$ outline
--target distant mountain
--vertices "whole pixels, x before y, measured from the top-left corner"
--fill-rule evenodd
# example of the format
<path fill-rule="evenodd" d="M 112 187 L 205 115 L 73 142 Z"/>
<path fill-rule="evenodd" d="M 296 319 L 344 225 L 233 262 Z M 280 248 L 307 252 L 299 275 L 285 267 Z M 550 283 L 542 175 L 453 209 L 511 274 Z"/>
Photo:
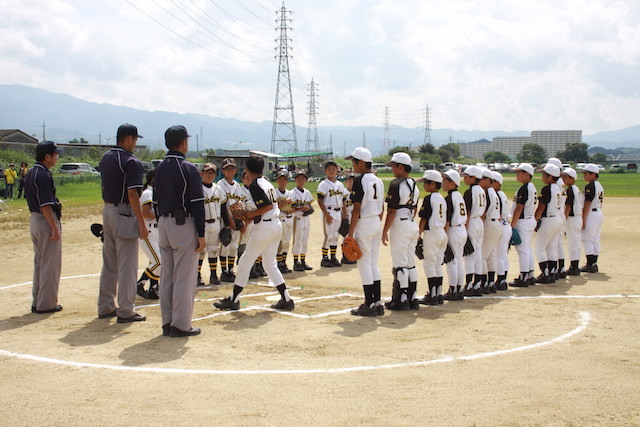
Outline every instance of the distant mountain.
<path fill-rule="evenodd" d="M 168 125 L 179 124 L 185 125 L 192 135 L 191 145 L 194 149 L 197 142 L 199 150 L 211 148 L 270 150 L 272 127 L 272 121 L 251 122 L 219 118 L 198 114 L 183 114 L 161 111 L 146 111 L 125 107 L 84 101 L 65 94 L 59 94 L 20 85 L 0 85 L 0 129 L 18 129 L 42 139 L 42 122 L 46 123 L 46 138 L 61 142 L 66 142 L 75 138 L 84 138 L 91 143 L 114 144 L 116 127 L 125 122 L 134 123 L 144 137 L 144 143 L 153 148 L 164 148 L 163 135 Z M 384 128 L 376 126 L 319 126 L 318 130 L 321 149 L 328 149 L 330 137 L 335 155 L 341 156 L 349 153 L 357 146 L 362 145 L 364 133 L 367 145 L 375 155 L 382 152 Z M 432 143 L 437 146 L 451 142 L 461 142 L 489 140 L 497 136 L 528 136 L 529 131 L 517 131 L 513 132 L 446 129 L 432 129 L 430 134 Z M 625 146 L 640 146 L 640 126 L 616 131 L 604 132 L 584 137 L 585 142 L 607 148 L 615 148 L 623 142 Z M 407 128 L 390 125 L 389 134 L 391 145 L 414 146 L 423 144 L 424 139 L 423 128 Z M 297 126 L 298 148 L 301 152 L 305 149 L 306 127 Z"/>

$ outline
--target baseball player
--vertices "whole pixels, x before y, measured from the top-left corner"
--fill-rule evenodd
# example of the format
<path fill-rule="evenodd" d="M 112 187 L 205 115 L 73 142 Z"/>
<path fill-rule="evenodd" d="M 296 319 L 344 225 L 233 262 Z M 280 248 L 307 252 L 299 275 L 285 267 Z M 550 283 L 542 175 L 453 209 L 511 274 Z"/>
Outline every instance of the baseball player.
<path fill-rule="evenodd" d="M 223 310 L 238 310 L 240 306 L 239 299 L 240 295 L 248 281 L 250 268 L 259 255 L 263 255 L 264 265 L 270 281 L 274 284 L 282 297 L 276 304 L 272 305 L 273 309 L 290 311 L 294 309 L 294 302 L 289 295 L 283 276 L 277 267 L 276 257 L 278 248 L 282 235 L 282 227 L 278 218 L 279 212 L 276 201 L 275 190 L 271 184 L 262 174 L 264 167 L 264 159 L 256 157 L 250 157 L 247 161 L 245 170 L 247 177 L 251 182 L 249 190 L 256 209 L 247 211 L 247 219 L 254 221 L 254 227 L 244 252 L 240 259 L 238 269 L 238 276 L 233 289 L 232 295 L 214 304 L 216 308 Z"/>
<path fill-rule="evenodd" d="M 531 284 L 535 284 L 535 279 L 533 275 L 534 264 L 532 246 L 532 238 L 536 223 L 534 216 L 537 204 L 537 193 L 535 187 L 531 182 L 534 172 L 533 167 L 527 163 L 521 163 L 518 167 L 513 170 L 517 173 L 517 179 L 522 185 L 516 193 L 514 197 L 514 201 L 512 205 L 511 228 L 517 230 L 521 239 L 521 244 L 517 245 L 516 249 L 519 259 L 520 275 L 508 286 L 521 287 L 526 287 Z"/>
<path fill-rule="evenodd" d="M 509 268 L 508 252 L 509 244 L 512 234 L 510 219 L 510 212 L 508 199 L 505 193 L 500 189 L 503 182 L 503 177 L 499 172 L 493 171 L 493 187 L 497 194 L 500 208 L 500 218 L 499 222 L 501 227 L 501 236 L 498 243 L 495 254 L 496 258 L 496 270 L 497 274 L 496 285 L 496 290 L 508 290 L 507 280 L 506 280 Z"/>
<path fill-rule="evenodd" d="M 291 191 L 292 209 L 294 214 L 293 243 L 294 271 L 313 270 L 306 262 L 306 257 L 310 228 L 310 219 L 309 215 L 314 211 L 311 205 L 313 198 L 310 192 L 303 187 L 307 181 L 307 175 L 303 170 L 299 170 L 295 176 L 296 187 Z"/>
<path fill-rule="evenodd" d="M 198 275 L 197 286 L 204 286 L 201 275 L 201 268 L 205 258 L 208 258 L 210 273 L 209 284 L 214 285 L 219 285 L 220 281 L 217 275 L 217 269 L 218 255 L 220 248 L 220 242 L 219 235 L 221 228 L 221 207 L 226 201 L 226 193 L 214 182 L 217 170 L 213 163 L 208 162 L 204 164 L 201 171 L 202 187 L 204 198 L 205 224 L 205 234 L 206 248 L 199 254 L 198 267 Z"/>
<path fill-rule="evenodd" d="M 502 234 L 501 213 L 501 203 L 498 195 L 496 191 L 493 187 L 493 174 L 488 168 L 482 168 L 482 178 L 479 185 L 485 190 L 486 200 L 486 209 L 484 217 L 484 234 L 482 244 L 482 273 L 481 277 L 483 282 L 482 290 L 484 294 L 497 292 L 495 277 L 497 266 L 497 248 Z"/>
<path fill-rule="evenodd" d="M 225 225 L 233 230 L 230 244 L 221 248 L 220 255 L 221 272 L 220 281 L 234 283 L 235 277 L 233 271 L 240 238 L 240 233 L 244 231 L 244 226 L 240 226 L 233 219 L 229 210 L 229 206 L 240 200 L 240 186 L 234 179 L 237 172 L 237 168 L 235 160 L 231 158 L 225 158 L 222 163 L 222 170 L 223 178 L 219 180 L 217 184 L 225 194 L 225 201 L 221 210 L 222 219 Z"/>
<path fill-rule="evenodd" d="M 484 228 L 483 219 L 486 207 L 486 195 L 484 190 L 479 184 L 482 177 L 482 168 L 473 165 L 467 167 L 462 174 L 465 184 L 470 187 L 464 194 L 467 216 L 467 223 L 466 225 L 468 237 L 473 245 L 474 252 L 465 258 L 466 282 L 465 296 L 482 296 L 483 292 L 482 287 L 484 281 L 482 277 L 483 266 L 482 245 L 484 234 Z"/>
<path fill-rule="evenodd" d="M 419 234 L 427 244 L 423 246 L 423 266 L 428 282 L 428 288 L 425 297 L 418 302 L 427 305 L 435 305 L 444 303 L 443 289 L 443 273 L 442 262 L 448 239 L 445 230 L 447 219 L 447 204 L 444 198 L 439 192 L 442 185 L 442 175 L 434 170 L 427 170 L 417 182 L 422 182 L 425 190 L 429 193 L 424 199 L 419 214 L 420 219 L 419 228 Z"/>
<path fill-rule="evenodd" d="M 554 165 L 549 163 L 543 168 L 542 180 L 545 185 L 541 190 L 539 201 L 535 214 L 536 222 L 539 222 L 535 244 L 535 253 L 542 273 L 536 279 L 536 283 L 542 283 L 546 284 L 555 282 L 553 272 L 557 270 L 557 242 L 556 237 L 561 231 L 563 227 L 563 221 L 561 217 L 562 204 L 561 203 L 561 189 L 556 183 L 560 176 L 560 169 Z"/>
<path fill-rule="evenodd" d="M 449 170 L 443 173 L 443 190 L 449 194 L 445 197 L 446 207 L 446 218 L 445 231 L 447 235 L 448 242 L 454 254 L 454 258 L 447 264 L 447 272 L 449 283 L 449 290 L 444 296 L 444 300 L 455 301 L 464 300 L 464 289 L 466 285 L 465 278 L 465 269 L 463 257 L 464 248 L 467 238 L 467 230 L 465 226 L 467 223 L 467 213 L 466 204 L 458 189 L 461 179 L 459 174 L 454 170 Z"/>
<path fill-rule="evenodd" d="M 317 196 L 318 204 L 323 214 L 323 227 L 324 237 L 322 249 L 322 254 L 321 267 L 338 267 L 342 265 L 336 257 L 339 235 L 339 229 L 343 219 L 346 218 L 346 211 L 344 208 L 344 194 L 346 190 L 342 182 L 337 180 L 338 166 L 334 161 L 327 161 L 324 166 L 326 178 L 318 185 Z"/>
<path fill-rule="evenodd" d="M 602 185 L 598 182 L 599 175 L 599 171 L 596 165 L 590 163 L 584 166 L 582 171 L 584 179 L 587 183 L 584 190 L 584 202 L 582 213 L 583 222 L 581 236 L 582 243 L 587 260 L 587 264 L 579 269 L 582 272 L 595 273 L 599 271 L 597 262 L 600 251 L 600 235 L 603 222 L 602 205 L 603 205 L 604 191 Z"/>
<path fill-rule="evenodd" d="M 282 169 L 278 174 L 276 180 L 278 186 L 275 190 L 276 198 L 280 212 L 279 218 L 282 225 L 283 231 L 278 251 L 278 267 L 282 274 L 287 274 L 293 272 L 288 267 L 286 262 L 287 258 L 287 254 L 292 240 L 294 219 L 292 210 L 291 191 L 286 188 L 288 181 L 288 172 Z"/>
<path fill-rule="evenodd" d="M 415 181 L 409 177 L 412 167 L 411 157 L 407 153 L 399 152 L 393 154 L 392 159 L 384 165 L 391 166 L 395 178 L 390 184 L 386 197 L 387 213 L 382 232 L 382 242 L 386 247 L 389 243 L 392 260 L 392 269 L 394 277 L 391 301 L 385 304 L 388 309 L 393 310 L 419 309 L 419 303 L 416 293 L 418 276 L 415 266 L 415 249 L 419 234 L 419 228 L 414 218 L 420 195 L 420 191 Z"/>
<path fill-rule="evenodd" d="M 240 188 L 243 196 L 242 200 L 245 204 L 248 210 L 252 211 L 257 209 L 256 205 L 253 199 L 249 188 L 251 184 L 251 181 L 247 175 L 246 169 L 242 171 L 241 180 L 243 184 Z M 238 251 L 238 261 L 246 249 L 246 247 L 253 231 L 254 224 L 252 221 L 245 223 L 245 231 L 240 236 Z M 267 275 L 262 266 L 262 256 L 259 255 L 256 259 L 251 267 L 249 278 L 254 279 L 261 277 L 267 276 Z"/>
<path fill-rule="evenodd" d="M 353 207 L 353 202 L 350 197 L 350 196 L 355 178 L 355 174 L 349 174 L 346 179 L 345 184 L 345 193 L 343 198 L 347 221 L 351 222 Z M 341 260 L 341 264 L 356 264 L 357 261 L 352 261 L 347 258 L 343 255 Z"/>
<path fill-rule="evenodd" d="M 137 282 L 137 294 L 143 298 L 156 300 L 159 299 L 159 289 L 158 284 L 161 264 L 160 253 L 158 242 L 158 236 L 157 223 L 155 211 L 153 204 L 153 184 L 156 170 L 152 170 L 147 173 L 145 186 L 140 198 L 142 214 L 144 218 L 149 232 L 147 238 L 139 241 L 139 246 L 149 261 L 148 265 Z M 150 285 L 148 290 L 144 290 L 147 280 L 150 280 Z"/>
<path fill-rule="evenodd" d="M 582 220 L 582 201 L 578 187 L 574 184 L 578 174 L 571 168 L 567 168 L 562 171 L 561 176 L 566 186 L 565 195 L 566 193 L 565 214 L 566 221 L 565 224 L 565 230 L 567 238 L 567 244 L 569 251 L 570 267 L 565 273 L 570 276 L 576 276 L 580 275 L 579 262 L 580 255 Z"/>
<path fill-rule="evenodd" d="M 53 141 L 44 141 L 37 144 L 36 149 L 36 164 L 27 173 L 24 179 L 25 196 L 30 213 L 30 233 L 34 249 L 34 265 L 31 312 L 40 314 L 58 312 L 64 308 L 58 304 L 58 294 L 61 271 L 62 258 L 61 225 L 60 221 L 61 205 L 55 194 L 55 183 L 49 170 L 56 165 L 60 150 Z"/>
<path fill-rule="evenodd" d="M 566 205 L 566 197 L 565 184 L 561 175 L 555 183 L 559 186 L 561 197 L 560 201 L 561 209 L 560 216 L 562 220 L 562 230 L 555 237 L 557 252 L 557 259 L 551 261 L 557 261 L 557 267 L 551 274 L 554 279 L 562 278 L 563 280 L 566 276 L 565 261 L 565 255 L 563 237 L 566 221 L 564 206 Z M 562 162 L 557 158 L 549 158 L 546 164 L 552 164 L 558 167 L 559 170 L 562 171 Z"/>
<path fill-rule="evenodd" d="M 361 306 L 351 311 L 351 315 L 366 316 L 379 316 L 384 315 L 384 307 L 381 302 L 381 274 L 378 266 L 379 250 L 382 237 L 382 219 L 384 211 L 384 187 L 382 181 L 371 172 L 372 155 L 370 151 L 363 147 L 357 147 L 351 155 L 344 158 L 352 161 L 354 172 L 361 174 L 354 182 L 351 196 L 354 206 L 348 236 L 355 238 L 363 256 L 358 260 L 357 265 L 363 286 L 365 301 Z"/>

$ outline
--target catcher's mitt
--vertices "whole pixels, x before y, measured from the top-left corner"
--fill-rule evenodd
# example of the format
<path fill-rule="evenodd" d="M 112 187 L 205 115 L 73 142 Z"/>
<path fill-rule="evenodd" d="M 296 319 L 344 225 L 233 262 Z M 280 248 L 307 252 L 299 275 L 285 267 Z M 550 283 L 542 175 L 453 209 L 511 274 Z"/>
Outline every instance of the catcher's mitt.
<path fill-rule="evenodd" d="M 348 260 L 352 261 L 356 261 L 362 257 L 362 253 L 356 241 L 353 237 L 345 237 L 342 247 L 343 254 Z"/>
<path fill-rule="evenodd" d="M 463 256 L 467 256 L 473 254 L 475 250 L 474 249 L 473 245 L 469 237 L 468 237 L 466 242 L 464 246 L 463 255 Z"/>
<path fill-rule="evenodd" d="M 231 205 L 230 208 L 231 213 L 234 218 L 243 221 L 247 219 L 246 213 L 247 215 L 247 208 L 245 203 L 241 201 L 237 201 L 237 202 Z"/>
<path fill-rule="evenodd" d="M 229 245 L 232 239 L 232 231 L 229 227 L 225 227 L 221 229 L 219 233 L 219 237 L 220 241 L 225 247 Z"/>
<path fill-rule="evenodd" d="M 306 211 L 302 213 L 302 216 L 307 216 L 313 214 L 315 211 L 313 207 L 314 206 L 309 205 L 309 210 Z"/>
<path fill-rule="evenodd" d="M 514 246 L 517 246 L 521 244 L 522 243 L 521 238 L 517 229 L 513 228 L 512 231 L 512 235 L 510 239 L 510 244 Z"/>
<path fill-rule="evenodd" d="M 341 221 L 341 224 L 338 231 L 341 236 L 345 237 L 348 235 L 350 226 L 349 220 L 347 218 L 343 218 Z"/>
<path fill-rule="evenodd" d="M 415 253 L 416 257 L 420 260 L 423 260 L 424 258 L 423 243 L 423 239 L 421 238 L 419 238 L 416 245 L 415 249 Z"/>
<path fill-rule="evenodd" d="M 90 229 L 93 235 L 99 238 L 100 238 L 101 242 L 104 242 L 103 229 L 103 224 L 93 223 L 90 227 Z"/>
<path fill-rule="evenodd" d="M 452 261 L 455 257 L 454 253 L 450 245 L 448 243 L 445 251 L 444 254 L 444 264 L 446 264 Z"/>

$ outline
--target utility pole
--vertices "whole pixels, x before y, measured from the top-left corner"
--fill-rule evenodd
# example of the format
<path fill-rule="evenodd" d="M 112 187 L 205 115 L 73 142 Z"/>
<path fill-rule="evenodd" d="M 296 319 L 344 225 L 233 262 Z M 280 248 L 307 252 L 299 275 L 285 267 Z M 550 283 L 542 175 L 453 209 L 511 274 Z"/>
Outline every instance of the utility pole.
<path fill-rule="evenodd" d="M 292 28 L 288 26 L 292 21 L 290 17 L 291 12 L 287 10 L 283 1 L 281 8 L 276 12 L 278 17 L 276 20 L 279 32 L 277 52 L 276 58 L 278 58 L 279 63 L 272 133 L 271 152 L 274 153 L 289 151 L 298 152 L 292 93 L 289 70 L 290 44 L 291 41 L 286 32 Z"/>
<path fill-rule="evenodd" d="M 45 122 L 44 120 L 42 125 L 43 126 L 41 126 L 43 130 L 42 135 L 42 141 L 45 141 L 46 139 L 45 127 L 46 128 Z"/>
<path fill-rule="evenodd" d="M 424 144 L 432 143 L 431 142 L 431 138 L 430 134 L 431 126 L 431 112 L 429 106 L 427 105 L 425 109 L 424 118 L 425 119 L 424 126 Z"/>
<path fill-rule="evenodd" d="M 367 148 L 366 137 L 366 132 L 363 132 L 363 138 L 362 143 L 364 148 Z"/>
<path fill-rule="evenodd" d="M 308 111 L 309 117 L 307 132 L 306 145 L 306 151 L 309 152 L 312 150 L 316 152 L 319 150 L 318 139 L 317 121 L 316 118 L 317 110 L 316 95 L 317 85 L 312 77 L 311 82 L 309 86 L 309 107 Z"/>
<path fill-rule="evenodd" d="M 389 108 L 387 105 L 385 108 L 385 125 L 384 129 L 383 150 L 383 154 L 387 154 L 391 148 L 391 146 L 389 136 Z"/>

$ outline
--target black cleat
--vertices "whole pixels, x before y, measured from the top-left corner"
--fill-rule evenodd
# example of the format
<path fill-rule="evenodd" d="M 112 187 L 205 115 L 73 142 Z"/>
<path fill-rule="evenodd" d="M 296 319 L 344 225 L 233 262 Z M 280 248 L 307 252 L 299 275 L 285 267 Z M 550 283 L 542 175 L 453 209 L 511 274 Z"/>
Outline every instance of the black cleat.
<path fill-rule="evenodd" d="M 536 283 L 544 284 L 548 284 L 553 283 L 551 276 L 546 276 L 542 274 L 535 279 L 536 281 Z"/>
<path fill-rule="evenodd" d="M 141 282 L 137 283 L 137 295 L 141 297 L 146 299 L 148 296 L 147 291 L 145 291 L 144 287 L 144 283 L 139 283 Z"/>
<path fill-rule="evenodd" d="M 418 310 L 420 305 L 420 303 L 418 299 L 415 299 L 410 301 L 410 309 L 413 310 Z"/>
<path fill-rule="evenodd" d="M 449 301 L 457 301 L 459 300 L 457 292 L 454 292 L 450 289 L 448 292 L 443 295 L 443 299 Z"/>
<path fill-rule="evenodd" d="M 35 313 L 40 314 L 44 314 L 58 312 L 63 310 L 63 307 L 60 305 L 56 305 L 56 306 L 50 309 L 46 310 L 36 310 L 36 309 L 32 307 L 32 312 Z"/>
<path fill-rule="evenodd" d="M 341 263 L 338 259 L 334 257 L 335 258 L 331 258 L 330 260 L 334 267 L 341 267 L 342 264 Z"/>
<path fill-rule="evenodd" d="M 169 337 L 185 337 L 198 335 L 201 333 L 201 329 L 192 327 L 187 331 L 182 330 L 175 327 L 170 327 Z"/>
<path fill-rule="evenodd" d="M 439 295 L 438 297 L 437 295 L 437 301 L 438 305 L 440 305 L 444 304 L 444 297 L 443 295 Z"/>
<path fill-rule="evenodd" d="M 293 270 L 296 271 L 305 271 L 305 270 L 304 266 L 300 263 L 298 262 L 294 262 Z"/>
<path fill-rule="evenodd" d="M 227 297 L 215 303 L 214 302 L 213 306 L 221 310 L 230 310 L 232 311 L 239 310 L 240 306 L 240 302 L 233 302 L 231 298 L 232 297 Z"/>
<path fill-rule="evenodd" d="M 495 284 L 491 285 L 490 284 L 489 289 L 490 293 L 497 293 L 497 285 Z"/>
<path fill-rule="evenodd" d="M 171 327 L 169 323 L 162 325 L 162 335 L 164 336 L 168 336 L 170 335 L 170 331 Z"/>
<path fill-rule="evenodd" d="M 580 276 L 581 271 L 577 268 L 572 268 L 574 267 L 567 269 L 566 274 L 568 276 Z"/>
<path fill-rule="evenodd" d="M 487 285 L 482 285 L 480 289 L 483 295 L 484 294 L 490 294 L 490 287 Z"/>
<path fill-rule="evenodd" d="M 334 267 L 334 265 L 331 261 L 331 260 L 327 258 L 323 258 L 321 261 L 321 267 Z"/>
<path fill-rule="evenodd" d="M 132 316 L 127 318 L 125 318 L 118 316 L 117 319 L 117 323 L 131 323 L 135 322 L 146 321 L 146 316 L 137 313 Z"/>
<path fill-rule="evenodd" d="M 375 307 L 370 307 L 366 304 L 362 304 L 360 307 L 351 310 L 351 314 L 356 316 L 373 317 L 378 316 L 378 307 L 374 306 Z M 385 307 L 379 306 L 382 307 L 382 312 L 384 315 L 384 308 Z"/>
<path fill-rule="evenodd" d="M 403 301 L 405 302 L 396 301 L 392 300 L 384 304 L 385 307 L 390 310 L 395 310 L 399 311 L 408 310 L 410 309 L 410 304 L 409 300 Z"/>
<path fill-rule="evenodd" d="M 599 270 L 597 264 L 593 264 L 591 265 L 586 265 L 580 268 L 579 270 L 580 272 L 591 273 L 597 273 Z"/>
<path fill-rule="evenodd" d="M 205 286 L 205 284 L 202 279 L 200 275 L 198 275 L 197 282 L 197 287 L 201 287 Z"/>
<path fill-rule="evenodd" d="M 557 273 L 558 279 L 565 279 L 567 275 L 567 270 L 562 270 L 561 272 Z"/>
<path fill-rule="evenodd" d="M 457 293 L 458 297 L 458 301 L 463 301 L 465 298 L 464 292 L 462 291 L 461 291 Z"/>
<path fill-rule="evenodd" d="M 506 290 L 508 289 L 508 285 L 506 281 L 502 281 L 494 286 L 497 288 L 495 289 L 501 291 Z"/>
<path fill-rule="evenodd" d="M 158 287 L 154 286 L 152 286 L 147 293 L 147 299 L 154 300 L 158 300 L 159 298 L 158 289 L 159 291 Z"/>
<path fill-rule="evenodd" d="M 310 270 L 314 269 L 310 266 L 305 263 L 307 262 L 302 262 L 300 263 L 301 265 L 304 269 L 305 270 Z"/>
<path fill-rule="evenodd" d="M 223 282 L 228 282 L 232 283 L 235 282 L 235 274 L 234 276 L 233 272 L 222 272 L 220 276 L 220 280 Z"/>
<path fill-rule="evenodd" d="M 291 299 L 288 301 L 282 298 L 275 304 L 271 305 L 271 308 L 278 310 L 289 311 L 293 311 L 294 309 L 294 301 Z"/>
<path fill-rule="evenodd" d="M 344 256 L 343 255 L 341 262 L 343 264 L 349 265 L 356 264 L 356 261 L 352 261 L 348 259 Z"/>
<path fill-rule="evenodd" d="M 383 316 L 385 313 L 385 309 L 383 305 L 381 303 L 379 306 L 378 304 L 375 308 L 377 312 L 377 316 Z"/>
<path fill-rule="evenodd" d="M 220 285 L 221 283 L 220 279 L 218 278 L 216 274 L 211 274 L 209 282 L 210 285 Z"/>
<path fill-rule="evenodd" d="M 524 281 L 519 278 L 515 278 L 513 282 L 509 283 L 508 286 L 517 287 L 528 287 L 529 285 L 528 281 L 524 280 Z"/>

